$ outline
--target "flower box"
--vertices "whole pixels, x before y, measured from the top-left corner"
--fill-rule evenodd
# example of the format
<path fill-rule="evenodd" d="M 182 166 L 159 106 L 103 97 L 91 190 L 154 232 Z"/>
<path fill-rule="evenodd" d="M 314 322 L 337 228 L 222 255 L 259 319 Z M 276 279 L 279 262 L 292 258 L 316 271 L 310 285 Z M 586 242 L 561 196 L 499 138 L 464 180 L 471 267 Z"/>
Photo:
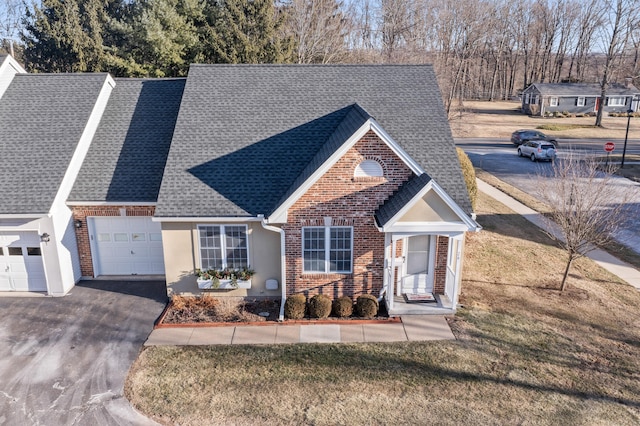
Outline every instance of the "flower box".
<path fill-rule="evenodd" d="M 225 289 L 227 290 L 239 288 L 242 289 L 250 289 L 252 284 L 251 280 L 236 280 L 235 286 L 233 280 L 229 279 L 221 279 L 217 280 L 209 279 L 197 279 L 198 288 L 210 290 L 211 289 Z"/>

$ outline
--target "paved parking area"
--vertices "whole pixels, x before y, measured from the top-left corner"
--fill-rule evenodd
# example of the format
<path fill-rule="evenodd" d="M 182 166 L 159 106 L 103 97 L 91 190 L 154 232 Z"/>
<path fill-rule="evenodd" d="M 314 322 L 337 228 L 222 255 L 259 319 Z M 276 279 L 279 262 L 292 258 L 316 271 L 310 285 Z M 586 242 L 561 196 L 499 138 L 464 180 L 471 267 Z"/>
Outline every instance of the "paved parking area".
<path fill-rule="evenodd" d="M 67 296 L 59 298 L 43 297 L 0 297 L 0 403 L 0 425 L 150 425 L 155 423 L 135 411 L 123 396 L 124 381 L 128 371 L 153 327 L 153 322 L 161 313 L 167 299 L 165 283 L 160 281 L 111 281 L 96 280 L 80 282 Z"/>

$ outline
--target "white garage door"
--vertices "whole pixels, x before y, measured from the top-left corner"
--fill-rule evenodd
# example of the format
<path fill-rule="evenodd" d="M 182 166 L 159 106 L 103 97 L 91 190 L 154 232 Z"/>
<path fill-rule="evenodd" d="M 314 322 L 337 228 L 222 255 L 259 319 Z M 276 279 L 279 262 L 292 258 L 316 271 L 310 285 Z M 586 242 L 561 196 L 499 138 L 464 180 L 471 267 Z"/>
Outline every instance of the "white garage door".
<path fill-rule="evenodd" d="M 96 275 L 138 275 L 165 274 L 164 268 L 161 229 L 160 223 L 153 222 L 150 217 L 91 217 L 88 222 L 91 241 L 92 254 Z"/>
<path fill-rule="evenodd" d="M 37 232 L 8 232 L 2 231 L 0 234 L 0 291 L 47 291 L 46 277 L 45 276 L 39 237 Z"/>

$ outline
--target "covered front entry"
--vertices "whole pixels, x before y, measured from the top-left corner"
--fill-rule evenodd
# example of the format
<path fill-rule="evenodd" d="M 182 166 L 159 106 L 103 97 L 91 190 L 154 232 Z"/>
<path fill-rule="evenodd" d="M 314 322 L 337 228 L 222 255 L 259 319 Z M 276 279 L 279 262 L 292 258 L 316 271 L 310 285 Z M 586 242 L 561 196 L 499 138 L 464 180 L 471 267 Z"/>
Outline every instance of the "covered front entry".
<path fill-rule="evenodd" d="M 20 291 L 47 292 L 47 285 L 38 233 L 34 231 L 11 231 L 7 232 L 3 231 L 0 234 L 0 291 Z"/>
<path fill-rule="evenodd" d="M 403 294 L 432 294 L 434 289 L 434 280 L 435 238 L 430 235 L 417 235 L 402 239 L 402 244 L 406 249 L 406 253 L 402 259 L 402 266 L 399 279 L 401 283 L 398 287 L 399 292 Z"/>
<path fill-rule="evenodd" d="M 151 221 L 151 217 L 91 217 L 87 219 L 88 224 L 95 276 L 104 275 L 164 275 L 164 263 L 161 228 L 160 223 Z"/>
<path fill-rule="evenodd" d="M 459 293 L 464 235 L 470 231 L 478 231 L 482 228 L 457 205 L 440 186 L 425 174 L 416 177 L 410 181 L 381 207 L 375 215 L 379 231 L 385 234 L 385 260 L 382 293 L 386 295 L 385 299 L 388 312 L 393 315 L 431 313 L 450 313 L 455 312 Z"/>

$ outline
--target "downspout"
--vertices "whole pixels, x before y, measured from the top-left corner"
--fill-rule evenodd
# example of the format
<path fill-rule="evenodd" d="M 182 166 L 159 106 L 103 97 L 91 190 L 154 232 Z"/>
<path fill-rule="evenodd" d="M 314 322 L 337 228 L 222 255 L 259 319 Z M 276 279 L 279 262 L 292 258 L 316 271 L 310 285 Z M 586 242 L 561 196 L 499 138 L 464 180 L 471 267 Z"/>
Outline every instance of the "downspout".
<path fill-rule="evenodd" d="M 267 225 L 264 215 L 257 215 L 261 220 L 261 224 L 264 229 L 270 231 L 275 232 L 280 234 L 281 252 L 281 303 L 278 321 L 284 321 L 284 309 L 286 298 L 286 265 L 285 242 L 285 233 L 283 229 L 269 225 Z"/>

